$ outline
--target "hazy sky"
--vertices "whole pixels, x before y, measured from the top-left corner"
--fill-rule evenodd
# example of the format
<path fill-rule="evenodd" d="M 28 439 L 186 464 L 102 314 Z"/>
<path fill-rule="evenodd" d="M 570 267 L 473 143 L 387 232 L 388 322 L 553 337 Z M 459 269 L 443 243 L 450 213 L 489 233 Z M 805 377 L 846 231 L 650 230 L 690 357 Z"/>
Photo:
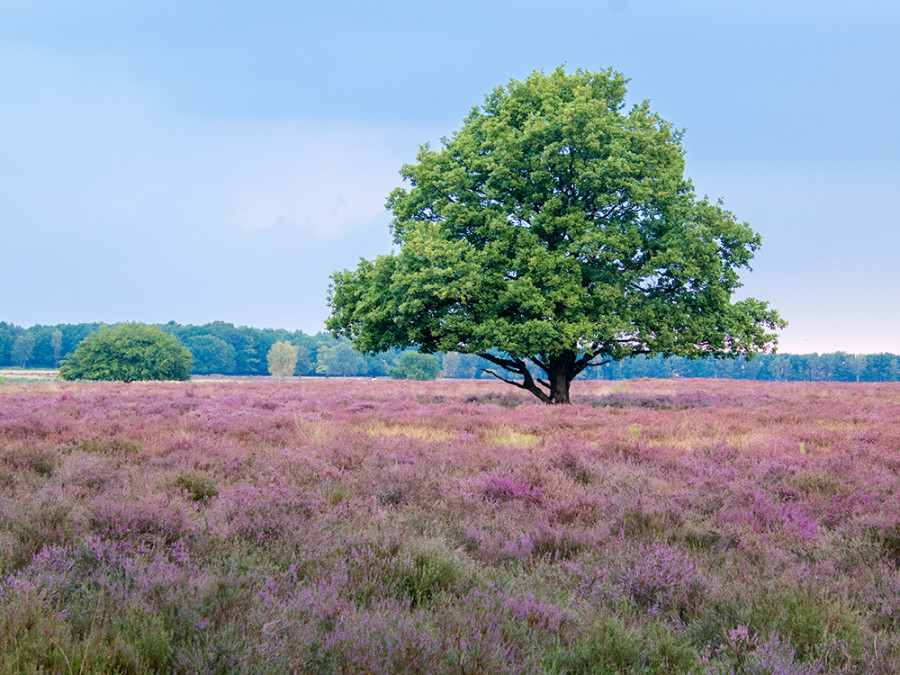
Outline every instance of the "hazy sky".
<path fill-rule="evenodd" d="M 685 132 L 687 170 L 699 194 L 717 198 L 764 237 L 742 293 L 770 301 L 790 323 L 780 341 L 781 352 L 900 352 L 900 2 L 814 0 L 727 2 L 720 0 L 467 1 L 217 2 L 86 0 L 0 1 L 0 319 L 22 325 L 99 321 L 202 323 L 217 320 L 256 326 L 322 331 L 329 274 L 391 249 L 384 200 L 421 143 L 451 134 L 492 88 L 537 70 L 616 68 L 630 78 L 629 101 L 650 99 L 652 108 Z"/>

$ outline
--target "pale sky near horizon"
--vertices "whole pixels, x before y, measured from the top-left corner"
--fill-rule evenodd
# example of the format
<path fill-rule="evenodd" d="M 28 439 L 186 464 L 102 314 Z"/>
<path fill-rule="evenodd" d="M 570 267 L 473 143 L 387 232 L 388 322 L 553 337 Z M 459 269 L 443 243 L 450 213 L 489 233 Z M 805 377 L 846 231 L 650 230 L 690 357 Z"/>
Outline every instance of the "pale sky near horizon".
<path fill-rule="evenodd" d="M 451 135 L 491 89 L 537 70 L 615 68 L 631 78 L 628 101 L 650 100 L 652 108 L 685 132 L 686 163 L 698 194 L 720 199 L 764 238 L 741 294 L 767 300 L 791 323 L 780 339 L 780 352 L 900 353 L 900 128 L 900 3 L 888 0 L 727 3 L 720 0 L 625 0 L 412 2 L 235 2 L 0 1 L 0 319 L 17 325 L 130 321 L 196 323 L 218 320 L 255 326 L 322 331 L 330 273 L 391 250 L 384 201 L 421 144 Z"/>

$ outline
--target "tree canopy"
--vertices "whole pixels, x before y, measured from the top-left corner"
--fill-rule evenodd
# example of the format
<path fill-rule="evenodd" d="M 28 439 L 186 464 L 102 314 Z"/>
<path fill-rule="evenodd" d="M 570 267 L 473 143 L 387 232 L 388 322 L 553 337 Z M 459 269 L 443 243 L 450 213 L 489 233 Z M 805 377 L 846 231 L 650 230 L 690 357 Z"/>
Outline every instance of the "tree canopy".
<path fill-rule="evenodd" d="M 299 347 L 291 344 L 285 341 L 280 341 L 273 344 L 267 355 L 268 370 L 271 376 L 284 378 L 292 376 L 294 372 L 297 362 Z"/>
<path fill-rule="evenodd" d="M 235 372 L 236 358 L 236 351 L 233 346 L 220 338 L 212 335 L 198 335 L 188 338 L 185 342 L 192 355 L 193 361 L 192 372 L 199 374 L 231 374 Z"/>
<path fill-rule="evenodd" d="M 96 333 L 84 339 L 60 367 L 59 374 L 63 380 L 119 380 L 128 382 L 136 380 L 190 380 L 191 352 L 179 344 L 175 337 L 156 327 L 137 323 L 125 323 L 112 328 L 103 327 Z"/>
<path fill-rule="evenodd" d="M 426 145 L 400 173 L 410 186 L 394 190 L 387 200 L 396 252 L 333 274 L 329 300 L 332 312 L 326 326 L 337 336 L 350 338 L 363 353 L 416 346 L 422 351 L 478 354 L 505 372 L 492 375 L 529 391 L 546 403 L 568 403 L 570 381 L 589 366 L 640 354 L 738 356 L 774 350 L 782 319 L 764 302 L 751 298 L 733 302 L 740 268 L 748 268 L 761 238 L 720 204 L 696 197 L 691 181 L 684 176 L 682 133 L 651 110 L 647 100 L 625 111 L 626 78 L 614 71 L 565 73 L 561 67 L 549 75 L 539 72 L 495 90 L 465 118 L 462 128 L 435 150 Z M 531 376 L 530 363 L 546 375 L 543 379 Z"/>

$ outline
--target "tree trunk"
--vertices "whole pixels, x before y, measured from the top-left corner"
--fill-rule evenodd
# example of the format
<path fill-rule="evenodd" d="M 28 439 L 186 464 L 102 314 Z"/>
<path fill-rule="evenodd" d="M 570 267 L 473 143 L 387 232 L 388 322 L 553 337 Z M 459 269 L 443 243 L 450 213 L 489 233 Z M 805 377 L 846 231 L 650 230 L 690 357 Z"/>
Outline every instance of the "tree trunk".
<path fill-rule="evenodd" d="M 550 404 L 570 404 L 570 386 L 573 376 L 573 369 L 576 356 L 574 352 L 568 351 L 557 357 L 551 359 L 547 365 L 548 369 L 547 373 L 550 392 L 549 399 Z"/>
<path fill-rule="evenodd" d="M 480 353 L 479 356 L 523 378 L 521 382 L 503 377 L 490 369 L 483 369 L 484 372 L 502 381 L 530 392 L 545 404 L 570 404 L 570 384 L 575 375 L 582 370 L 584 366 L 578 367 L 575 351 L 565 351 L 561 355 L 548 359 L 531 359 L 547 374 L 547 380 L 533 378 L 524 360 L 519 358 L 507 358 L 488 353 Z"/>

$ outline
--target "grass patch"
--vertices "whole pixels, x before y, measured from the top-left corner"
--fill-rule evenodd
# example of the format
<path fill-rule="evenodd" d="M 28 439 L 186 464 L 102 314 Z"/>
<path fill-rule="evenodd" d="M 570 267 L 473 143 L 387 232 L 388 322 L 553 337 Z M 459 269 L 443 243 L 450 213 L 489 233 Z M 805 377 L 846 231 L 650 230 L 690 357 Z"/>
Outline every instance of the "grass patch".
<path fill-rule="evenodd" d="M 537 445 L 540 441 L 541 437 L 532 433 L 524 432 L 509 428 L 501 427 L 486 430 L 482 435 L 482 439 L 487 443 L 497 445 L 512 447 L 532 447 Z"/>
<path fill-rule="evenodd" d="M 370 426 L 367 430 L 368 434 L 374 436 L 404 436 L 430 442 L 437 442 L 446 440 L 454 435 L 454 433 L 440 428 L 415 425 L 376 425 Z"/>

